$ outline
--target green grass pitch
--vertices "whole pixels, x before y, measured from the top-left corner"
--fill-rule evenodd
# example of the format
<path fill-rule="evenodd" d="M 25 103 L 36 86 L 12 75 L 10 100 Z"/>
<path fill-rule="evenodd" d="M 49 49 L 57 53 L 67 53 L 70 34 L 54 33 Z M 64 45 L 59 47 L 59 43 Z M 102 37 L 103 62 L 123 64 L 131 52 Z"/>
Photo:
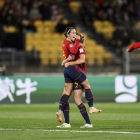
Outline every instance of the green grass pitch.
<path fill-rule="evenodd" d="M 58 109 L 59 104 L 32 104 L 28 105 L 24 104 L 13 104 L 15 105 L 10 104 L 6 105 L 2 104 L 0 106 L 0 140 L 140 140 L 140 103 L 94 103 L 94 106 L 98 108 L 103 110 L 103 112 L 98 114 L 89 114 L 91 121 L 93 125 L 93 128 L 79 128 L 86 123 L 85 122 L 80 113 L 77 107 L 74 103 L 70 103 L 70 122 L 72 127 L 67 129 L 63 128 L 56 128 L 56 126 L 61 124 L 56 120 L 56 116 L 55 114 Z M 88 111 L 88 106 L 86 103 L 86 107 Z"/>

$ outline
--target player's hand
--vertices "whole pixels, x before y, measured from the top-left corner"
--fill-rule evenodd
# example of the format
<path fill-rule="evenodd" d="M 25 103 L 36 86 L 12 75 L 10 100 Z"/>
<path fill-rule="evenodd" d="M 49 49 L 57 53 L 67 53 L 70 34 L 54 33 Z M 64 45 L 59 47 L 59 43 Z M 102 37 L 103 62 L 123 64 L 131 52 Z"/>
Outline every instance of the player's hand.
<path fill-rule="evenodd" d="M 73 61 L 75 59 L 75 55 L 74 55 L 71 56 Z"/>
<path fill-rule="evenodd" d="M 76 35 L 76 39 L 79 39 L 80 41 L 80 36 L 78 35 Z"/>
<path fill-rule="evenodd" d="M 69 66 L 69 62 L 65 64 L 65 67 L 68 68 Z"/>
<path fill-rule="evenodd" d="M 73 60 L 75 59 L 75 55 L 70 54 L 68 58 L 69 62 L 71 60 Z"/>
<path fill-rule="evenodd" d="M 61 65 L 62 66 L 64 66 L 64 62 L 65 64 L 64 60 Z"/>

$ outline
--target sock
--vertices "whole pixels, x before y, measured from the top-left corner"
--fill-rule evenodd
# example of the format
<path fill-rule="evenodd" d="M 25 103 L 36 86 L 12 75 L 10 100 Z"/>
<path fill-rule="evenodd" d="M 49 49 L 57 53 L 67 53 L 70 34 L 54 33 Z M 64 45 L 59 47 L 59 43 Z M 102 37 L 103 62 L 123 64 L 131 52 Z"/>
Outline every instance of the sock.
<path fill-rule="evenodd" d="M 65 120 L 66 121 L 64 122 L 69 124 L 69 112 L 70 108 L 68 100 L 66 104 L 66 105 L 63 111 L 64 116 Z"/>
<path fill-rule="evenodd" d="M 93 96 L 91 90 L 92 89 L 85 89 L 85 96 L 88 103 L 89 107 L 93 107 Z"/>
<path fill-rule="evenodd" d="M 85 120 L 87 122 L 85 123 L 91 124 L 87 111 L 85 106 L 82 102 L 78 107 L 81 113 L 81 114 Z"/>
<path fill-rule="evenodd" d="M 63 111 L 66 105 L 67 101 L 69 97 L 68 95 L 64 94 L 61 96 L 59 107 L 59 110 Z"/>

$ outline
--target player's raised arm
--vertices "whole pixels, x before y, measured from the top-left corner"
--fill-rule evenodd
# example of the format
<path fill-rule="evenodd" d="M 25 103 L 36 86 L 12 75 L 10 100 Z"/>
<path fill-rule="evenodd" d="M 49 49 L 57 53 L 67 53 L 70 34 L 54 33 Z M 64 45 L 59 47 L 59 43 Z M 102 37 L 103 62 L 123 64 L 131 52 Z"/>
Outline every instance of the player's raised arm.
<path fill-rule="evenodd" d="M 134 50 L 135 49 L 140 48 L 140 42 L 136 42 L 138 43 L 135 43 L 132 45 L 131 46 L 127 51 L 130 52 Z"/>
<path fill-rule="evenodd" d="M 78 52 L 78 48 L 80 40 L 80 36 L 76 35 L 76 40 L 74 45 L 70 44 L 68 48 L 73 55 L 74 53 L 74 55 Z"/>
<path fill-rule="evenodd" d="M 75 55 L 78 51 L 78 48 L 80 40 L 80 36 L 78 35 L 76 35 L 76 30 L 72 27 L 67 27 L 64 32 L 64 34 L 66 38 L 67 41 L 66 46 L 68 50 L 69 51 L 71 51 L 69 52 Z"/>

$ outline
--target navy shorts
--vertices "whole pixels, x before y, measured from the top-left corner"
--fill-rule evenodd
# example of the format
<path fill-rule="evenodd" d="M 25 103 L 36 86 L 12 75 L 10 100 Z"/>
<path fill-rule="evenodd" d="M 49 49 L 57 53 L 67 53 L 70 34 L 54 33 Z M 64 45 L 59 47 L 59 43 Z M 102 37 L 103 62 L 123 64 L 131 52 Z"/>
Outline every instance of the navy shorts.
<path fill-rule="evenodd" d="M 79 84 L 75 81 L 74 83 L 73 81 L 73 90 L 77 90 L 82 89 L 84 92 L 84 87 Z"/>
<path fill-rule="evenodd" d="M 70 66 L 67 68 L 64 67 L 63 70 L 65 81 L 65 83 L 71 83 L 75 82 L 75 81 L 79 83 L 79 84 L 86 80 L 86 76 L 84 72 L 83 72 L 79 66 Z"/>

